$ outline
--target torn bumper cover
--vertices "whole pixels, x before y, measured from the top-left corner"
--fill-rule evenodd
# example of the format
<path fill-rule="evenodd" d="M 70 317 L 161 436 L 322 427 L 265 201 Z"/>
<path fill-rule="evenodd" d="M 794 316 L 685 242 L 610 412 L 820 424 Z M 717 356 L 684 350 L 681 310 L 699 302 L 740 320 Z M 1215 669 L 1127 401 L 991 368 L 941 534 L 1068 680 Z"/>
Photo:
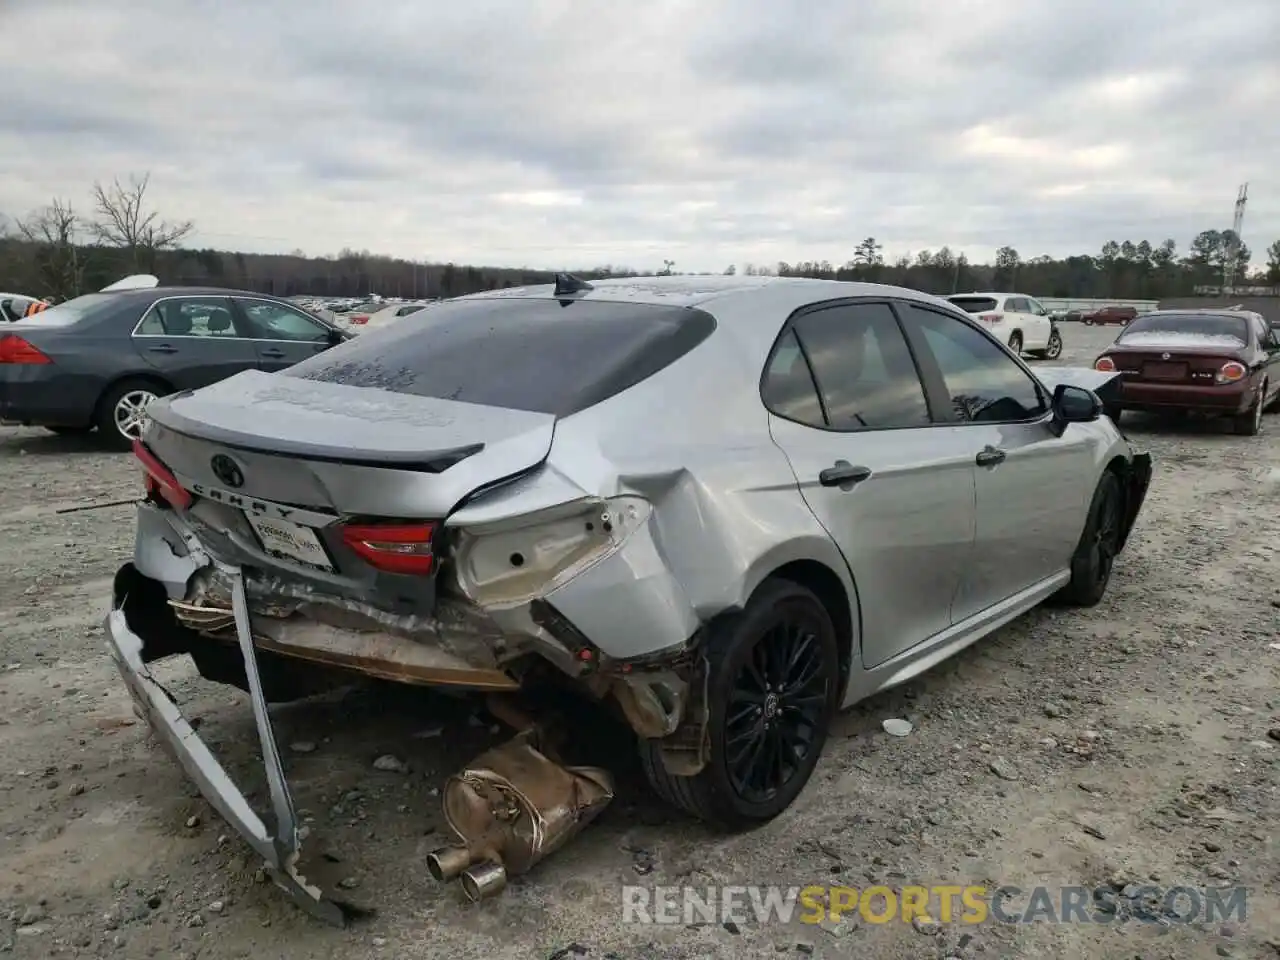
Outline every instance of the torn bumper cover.
<path fill-rule="evenodd" d="M 276 830 L 270 830 L 199 737 L 164 688 L 154 678 L 144 658 L 144 641 L 130 628 L 119 600 L 105 623 L 109 649 L 127 685 L 137 711 L 197 785 L 204 797 L 264 860 L 270 878 L 307 912 L 329 923 L 344 926 L 352 911 L 347 905 L 328 898 L 299 873 L 300 840 L 297 816 L 286 782 L 263 691 L 251 637 L 248 608 L 242 577 L 234 576 L 233 600 L 236 628 L 249 685 L 251 700 L 270 792 Z"/>

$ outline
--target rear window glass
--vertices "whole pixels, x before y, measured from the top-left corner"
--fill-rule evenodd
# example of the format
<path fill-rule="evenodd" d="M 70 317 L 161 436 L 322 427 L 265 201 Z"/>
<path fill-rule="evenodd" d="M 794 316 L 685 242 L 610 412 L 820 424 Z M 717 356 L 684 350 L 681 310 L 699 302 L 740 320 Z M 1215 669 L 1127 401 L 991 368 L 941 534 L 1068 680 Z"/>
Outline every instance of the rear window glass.
<path fill-rule="evenodd" d="M 1209 344 L 1227 346 L 1245 346 L 1249 342 L 1246 318 L 1206 314 L 1147 314 L 1130 322 L 1117 342 L 1136 344 L 1173 337 L 1203 341 Z"/>
<path fill-rule="evenodd" d="M 48 308 L 30 317 L 23 318 L 22 323 L 44 326 L 66 326 L 77 322 L 99 311 L 99 309 L 113 303 L 115 294 L 94 293 L 81 296 Z"/>
<path fill-rule="evenodd" d="M 646 379 L 689 352 L 716 328 L 710 314 L 691 308 L 582 300 L 563 303 L 557 300 L 496 298 L 445 302 L 368 333 L 284 370 L 281 375 L 385 390 L 397 393 L 567 416 L 596 404 Z"/>
<path fill-rule="evenodd" d="M 959 307 L 967 313 L 976 314 L 996 310 L 998 303 L 995 298 L 987 297 L 949 297 L 949 302 Z"/>

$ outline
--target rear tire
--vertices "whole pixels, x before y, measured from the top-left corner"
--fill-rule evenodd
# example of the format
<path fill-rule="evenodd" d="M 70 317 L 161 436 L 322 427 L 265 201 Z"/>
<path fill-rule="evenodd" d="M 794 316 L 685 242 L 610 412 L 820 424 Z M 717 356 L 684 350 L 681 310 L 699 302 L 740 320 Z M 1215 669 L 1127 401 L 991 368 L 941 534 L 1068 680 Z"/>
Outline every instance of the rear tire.
<path fill-rule="evenodd" d="M 1101 601 L 1109 584 L 1115 557 L 1119 553 L 1124 503 L 1124 492 L 1119 478 L 1112 470 L 1107 470 L 1100 480 L 1091 503 L 1084 530 L 1071 563 L 1071 580 L 1058 594 L 1062 601 L 1073 606 L 1090 607 Z"/>
<path fill-rule="evenodd" d="M 810 590 L 789 581 L 770 578 L 759 587 L 741 614 L 713 626 L 705 648 L 709 671 L 708 688 L 710 758 L 702 771 L 690 778 L 670 773 L 663 764 L 659 740 L 640 739 L 640 761 L 655 792 L 669 803 L 721 829 L 739 830 L 765 823 L 782 813 L 804 789 L 820 756 L 839 697 L 840 660 L 835 628 L 824 606 Z"/>
<path fill-rule="evenodd" d="M 1023 344 L 1023 338 L 1021 332 L 1015 330 L 1009 338 L 1008 345 L 1011 351 L 1020 356 L 1022 352 Z"/>
<path fill-rule="evenodd" d="M 157 382 L 143 379 L 128 379 L 112 386 L 101 396 L 95 415 L 95 423 L 103 443 L 113 450 L 127 451 L 131 448 L 133 440 L 140 434 L 146 422 L 138 415 L 151 402 L 169 391 Z"/>
<path fill-rule="evenodd" d="M 1232 417 L 1233 430 L 1236 435 L 1243 436 L 1257 436 L 1261 431 L 1263 411 L 1263 399 L 1266 389 L 1264 384 L 1263 390 L 1248 411 Z"/>

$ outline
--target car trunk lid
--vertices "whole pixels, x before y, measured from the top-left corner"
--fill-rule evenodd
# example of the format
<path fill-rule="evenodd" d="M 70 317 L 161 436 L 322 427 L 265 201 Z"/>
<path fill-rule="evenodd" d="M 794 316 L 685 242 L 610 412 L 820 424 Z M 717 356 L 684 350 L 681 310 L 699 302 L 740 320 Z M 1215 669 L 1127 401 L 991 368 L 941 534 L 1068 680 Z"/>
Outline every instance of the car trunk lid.
<path fill-rule="evenodd" d="M 1230 362 L 1240 362 L 1245 344 L 1231 337 L 1196 336 L 1179 333 L 1163 334 L 1152 332 L 1121 339 L 1108 350 L 1118 371 L 1125 379 L 1167 383 L 1212 384 L 1224 365 Z"/>
<path fill-rule="evenodd" d="M 249 371 L 193 393 L 176 394 L 153 404 L 152 420 L 137 451 L 157 496 L 182 509 L 194 535 L 220 560 L 288 581 L 302 582 L 321 595 L 366 603 L 397 615 L 430 616 L 435 609 L 435 578 L 445 552 L 443 520 L 468 494 L 526 472 L 546 459 L 554 433 L 555 416 Z"/>
<path fill-rule="evenodd" d="M 199 391 L 178 394 L 156 402 L 145 443 L 178 477 L 241 496 L 341 515 L 443 517 L 476 488 L 519 474 L 542 462 L 550 449 L 556 417 L 547 414 L 485 406 L 328 382 L 284 377 L 258 371 L 247 371 Z M 240 471 L 228 483 L 228 461 Z M 221 454 L 222 474 L 213 461 Z"/>

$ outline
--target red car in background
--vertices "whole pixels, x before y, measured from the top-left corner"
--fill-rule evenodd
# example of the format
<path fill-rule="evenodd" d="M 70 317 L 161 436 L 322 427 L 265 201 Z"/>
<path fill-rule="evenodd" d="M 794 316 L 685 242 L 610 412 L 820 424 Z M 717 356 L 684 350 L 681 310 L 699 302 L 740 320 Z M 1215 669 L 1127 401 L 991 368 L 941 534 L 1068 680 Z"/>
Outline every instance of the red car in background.
<path fill-rule="evenodd" d="M 1138 312 L 1134 306 L 1106 306 L 1094 311 L 1086 312 L 1081 315 L 1081 321 L 1087 325 L 1096 325 L 1114 324 L 1127 325 L 1138 317 Z"/>
<path fill-rule="evenodd" d="M 1182 412 L 1193 411 L 1232 417 L 1235 433 L 1251 436 L 1260 432 L 1263 412 L 1274 409 L 1280 399 L 1280 331 L 1258 313 L 1236 310 L 1173 310 L 1151 312 L 1133 321 L 1095 361 L 1095 370 L 1121 373 L 1119 397 L 1107 403 L 1106 412 L 1117 423 L 1125 410 Z"/>

